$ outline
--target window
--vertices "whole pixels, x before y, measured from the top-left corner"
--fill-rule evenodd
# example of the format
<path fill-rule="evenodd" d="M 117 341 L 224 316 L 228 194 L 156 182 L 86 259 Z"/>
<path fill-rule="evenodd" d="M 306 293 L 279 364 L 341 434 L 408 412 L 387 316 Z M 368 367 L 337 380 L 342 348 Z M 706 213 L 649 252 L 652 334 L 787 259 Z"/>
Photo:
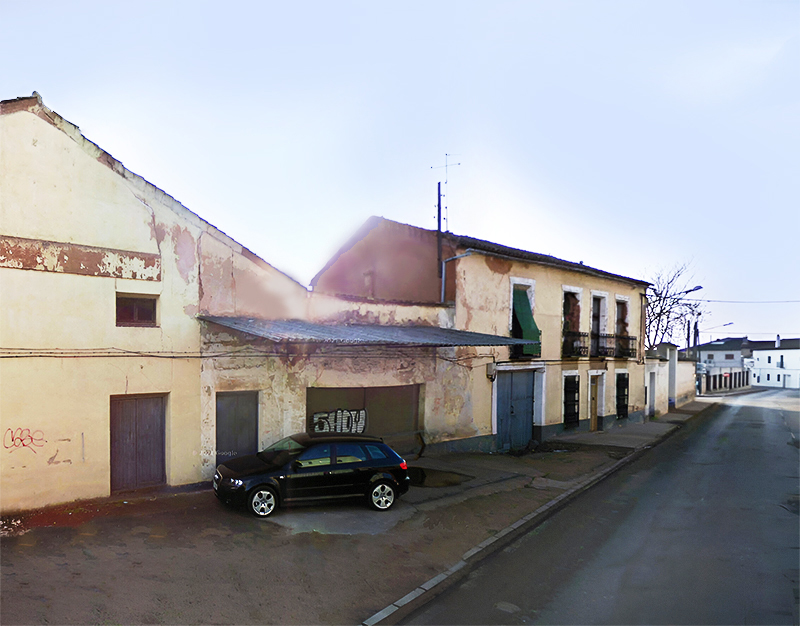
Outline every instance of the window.
<path fill-rule="evenodd" d="M 534 319 L 528 294 L 528 289 L 516 286 L 513 288 L 512 337 L 540 342 L 541 338 L 541 333 Z M 518 358 L 526 356 L 541 357 L 541 343 L 536 345 L 512 346 L 512 357 Z"/>
<path fill-rule="evenodd" d="M 579 375 L 570 375 L 564 377 L 564 424 L 565 428 L 577 427 L 579 422 Z"/>
<path fill-rule="evenodd" d="M 297 459 L 299 466 L 303 468 L 323 466 L 327 466 L 331 464 L 330 453 L 330 445 L 326 444 L 310 448 L 301 454 Z"/>
<path fill-rule="evenodd" d="M 734 358 L 734 354 L 726 354 L 725 357 L 726 360 L 733 360 Z"/>
<path fill-rule="evenodd" d="M 767 359 L 767 363 L 771 363 L 771 356 L 768 356 Z"/>
<path fill-rule="evenodd" d="M 709 361 L 713 361 L 714 359 L 714 355 L 713 353 L 709 353 L 707 358 Z"/>
<path fill-rule="evenodd" d="M 628 336 L 628 302 L 619 300 L 616 303 L 616 334 L 620 336 Z"/>
<path fill-rule="evenodd" d="M 770 374 L 767 374 L 766 376 L 766 380 L 769 381 L 770 381 Z"/>
<path fill-rule="evenodd" d="M 777 376 L 777 382 L 780 382 L 781 378 L 781 376 L 779 373 Z"/>
<path fill-rule="evenodd" d="M 369 453 L 371 458 L 374 460 L 379 459 L 383 459 L 387 458 L 385 453 L 377 446 L 373 445 L 367 445 L 365 446 Z"/>
<path fill-rule="evenodd" d="M 123 296 L 118 294 L 116 300 L 116 326 L 132 326 L 153 327 L 157 326 L 156 307 L 157 297 L 131 296 Z"/>
<path fill-rule="evenodd" d="M 367 460 L 367 455 L 359 444 L 337 444 L 336 447 L 337 464 L 355 463 L 362 462 Z"/>

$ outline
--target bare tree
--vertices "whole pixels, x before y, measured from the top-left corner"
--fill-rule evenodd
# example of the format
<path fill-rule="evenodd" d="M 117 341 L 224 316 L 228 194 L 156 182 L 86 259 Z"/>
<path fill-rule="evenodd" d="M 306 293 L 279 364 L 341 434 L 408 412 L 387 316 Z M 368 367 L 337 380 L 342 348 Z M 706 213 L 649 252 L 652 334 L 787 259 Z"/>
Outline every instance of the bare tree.
<path fill-rule="evenodd" d="M 661 342 L 671 342 L 680 345 L 692 320 L 697 324 L 705 311 L 701 302 L 687 300 L 685 295 L 702 287 L 689 287 L 689 283 L 692 279 L 688 264 L 682 264 L 668 270 L 658 270 L 651 279 L 652 284 L 647 290 L 646 336 L 645 341 L 647 349 L 652 349 Z"/>

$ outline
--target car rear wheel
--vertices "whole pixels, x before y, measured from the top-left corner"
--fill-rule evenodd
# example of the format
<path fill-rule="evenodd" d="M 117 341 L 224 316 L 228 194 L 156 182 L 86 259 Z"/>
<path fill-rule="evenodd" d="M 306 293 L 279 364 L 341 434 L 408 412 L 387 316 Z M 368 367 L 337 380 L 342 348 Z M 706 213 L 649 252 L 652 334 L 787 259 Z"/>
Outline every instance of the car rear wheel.
<path fill-rule="evenodd" d="M 259 517 L 267 517 L 277 508 L 278 502 L 277 493 L 271 488 L 266 486 L 262 486 L 254 489 L 249 498 L 249 508 L 251 513 Z"/>
<path fill-rule="evenodd" d="M 396 490 L 390 483 L 382 481 L 375 484 L 370 488 L 368 500 L 371 507 L 380 511 L 384 511 L 390 509 L 396 501 Z"/>

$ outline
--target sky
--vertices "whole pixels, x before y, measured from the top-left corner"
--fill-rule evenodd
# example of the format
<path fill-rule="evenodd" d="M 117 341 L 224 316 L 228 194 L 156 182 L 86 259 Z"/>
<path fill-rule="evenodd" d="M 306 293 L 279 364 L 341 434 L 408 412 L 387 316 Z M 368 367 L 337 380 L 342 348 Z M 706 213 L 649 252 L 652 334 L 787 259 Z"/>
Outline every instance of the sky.
<path fill-rule="evenodd" d="M 40 93 L 44 102 L 115 158 L 282 271 L 306 285 L 367 217 L 375 215 L 425 228 L 436 229 L 437 182 L 443 182 L 448 230 L 645 280 L 684 263 L 690 267 L 686 287 L 704 286 L 688 296 L 708 300 L 700 340 L 743 335 L 760 340 L 800 336 L 800 0 L 575 0 L 391 2 L 321 1 L 317 2 L 93 1 L 0 1 L 0 100 Z"/>

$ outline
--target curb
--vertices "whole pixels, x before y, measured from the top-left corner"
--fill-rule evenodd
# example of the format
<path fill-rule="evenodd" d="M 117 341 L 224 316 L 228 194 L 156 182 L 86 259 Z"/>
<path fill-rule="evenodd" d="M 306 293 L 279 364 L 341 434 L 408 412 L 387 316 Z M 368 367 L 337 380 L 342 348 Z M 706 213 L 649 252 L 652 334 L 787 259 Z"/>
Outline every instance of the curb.
<path fill-rule="evenodd" d="M 680 430 L 684 424 L 695 421 L 697 417 L 716 407 L 720 403 L 714 402 L 694 414 L 684 422 L 673 424 L 676 426 L 652 441 L 650 444 L 634 450 L 627 456 L 612 465 L 589 476 L 571 488 L 467 551 L 455 565 L 420 585 L 407 594 L 363 621 L 361 626 L 370 626 L 395 624 L 415 610 L 425 605 L 465 576 L 482 561 L 509 544 L 525 533 L 539 525 L 562 508 L 571 500 L 628 464 L 641 457 L 648 451 Z"/>

